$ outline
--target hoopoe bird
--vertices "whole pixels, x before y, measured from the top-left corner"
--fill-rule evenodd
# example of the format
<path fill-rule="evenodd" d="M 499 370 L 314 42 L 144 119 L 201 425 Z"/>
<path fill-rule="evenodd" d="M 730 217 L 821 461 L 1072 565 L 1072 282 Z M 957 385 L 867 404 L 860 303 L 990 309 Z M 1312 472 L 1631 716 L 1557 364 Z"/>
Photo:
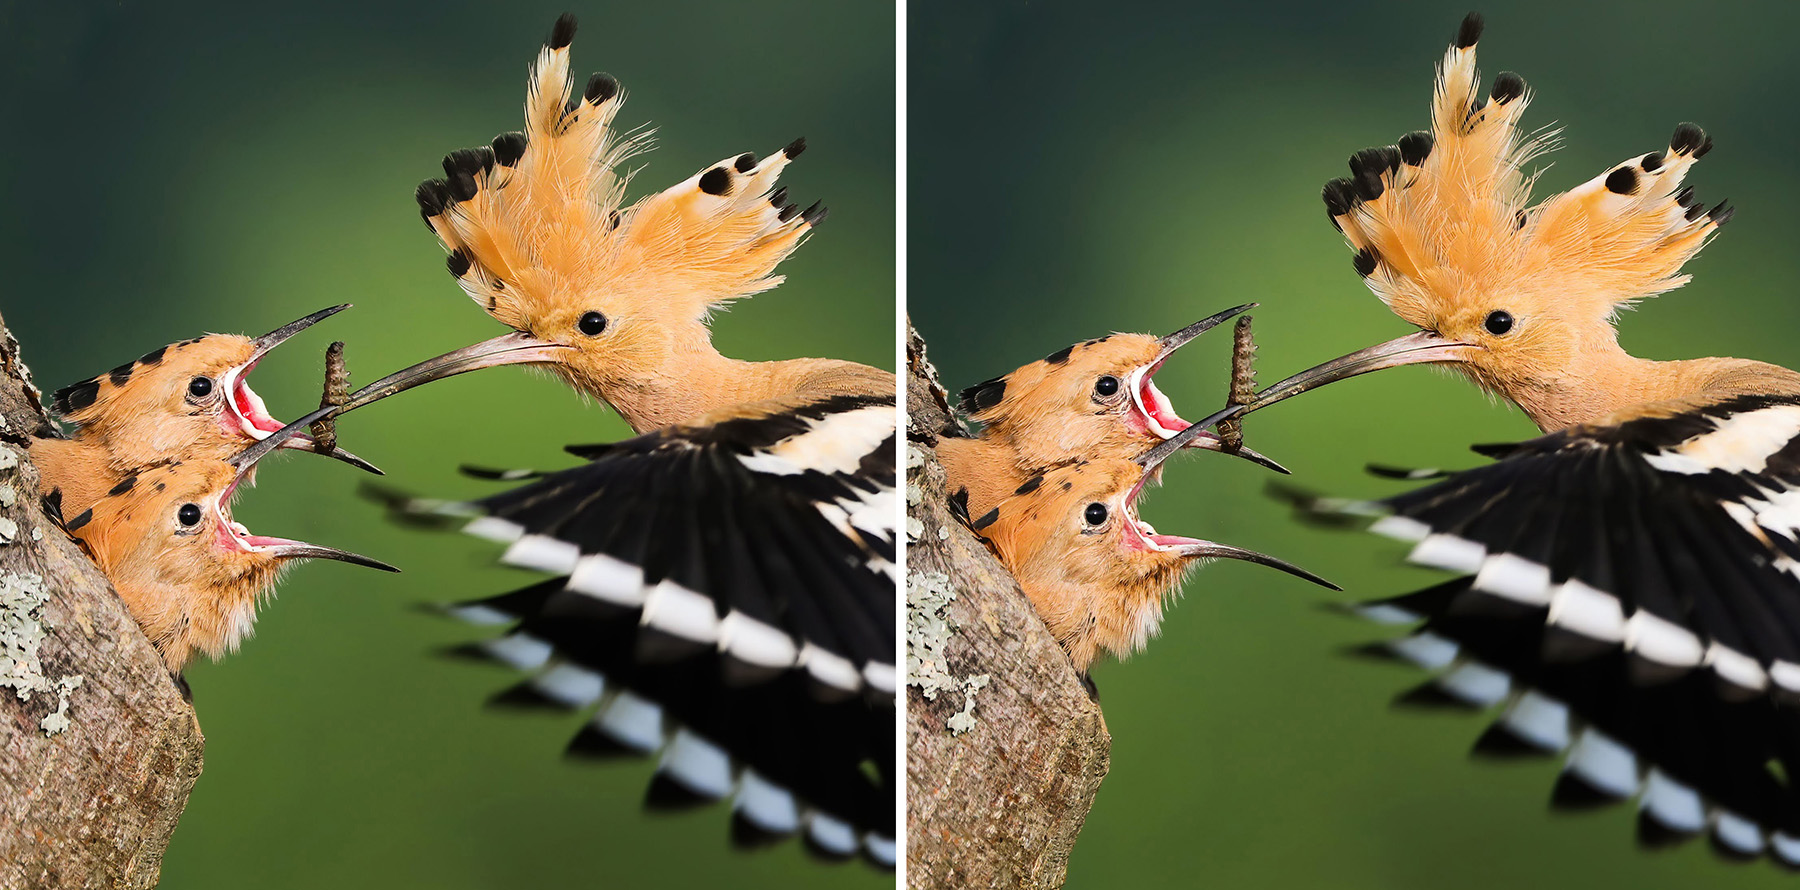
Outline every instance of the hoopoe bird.
<path fill-rule="evenodd" d="M 1687 282 L 1680 269 L 1732 215 L 1722 203 L 1706 209 L 1682 180 L 1713 143 L 1698 126 L 1682 123 L 1666 148 L 1631 158 L 1570 191 L 1530 204 L 1528 163 L 1549 147 L 1548 136 L 1524 136 L 1518 123 L 1531 97 L 1521 77 L 1503 72 L 1483 97 L 1475 65 L 1481 18 L 1469 16 L 1438 70 L 1430 129 L 1351 157 L 1351 178 L 1331 181 L 1323 190 L 1329 216 L 1355 251 L 1355 269 L 1391 310 L 1421 331 L 1314 368 L 1264 390 L 1254 407 L 1366 371 L 1417 363 L 1446 364 L 1520 407 L 1547 435 L 1519 444 L 1475 449 L 1497 461 L 1381 502 L 1328 503 L 1334 510 L 1382 516 L 1371 530 L 1415 544 L 1410 561 L 1463 576 L 1418 594 L 1364 605 L 1366 617 L 1422 628 L 1388 644 L 1391 651 L 1439 673 L 1432 685 L 1442 696 L 1502 713 L 1480 750 L 1567 752 L 1554 801 L 1572 805 L 1637 798 L 1641 840 L 1656 843 L 1710 833 L 1714 847 L 1733 857 L 1774 856 L 1800 867 L 1800 697 L 1800 620 L 1789 606 L 1800 593 L 1800 523 L 1793 512 L 1800 480 L 1800 373 L 1735 357 L 1652 362 L 1625 353 L 1611 324 L 1619 309 Z"/>
<path fill-rule="evenodd" d="M 983 425 L 973 438 L 957 428 L 945 432 L 936 449 L 959 509 L 974 520 L 985 516 L 1034 476 L 1075 461 L 1135 460 L 1190 427 L 1151 379 L 1178 349 L 1225 321 L 1258 305 L 1253 303 L 1234 307 L 1199 321 L 1165 337 L 1117 333 L 1074 344 L 1008 373 L 964 389 L 958 397 L 962 413 Z M 1188 447 L 1221 451 L 1221 438 L 1203 428 L 1187 441 Z M 1283 466 L 1245 447 L 1231 452 L 1285 474 Z"/>
<path fill-rule="evenodd" d="M 54 497 L 62 514 L 73 517 L 87 510 L 130 475 L 172 461 L 223 461 L 282 428 L 247 382 L 251 372 L 270 351 L 317 322 L 350 307 L 348 303 L 318 311 L 257 338 L 215 333 L 166 345 L 102 374 L 57 390 L 51 402 L 57 415 L 75 428 L 70 438 L 40 437 L 33 440 L 28 452 L 41 473 L 43 496 Z M 347 451 L 333 447 L 328 455 L 374 473 L 381 471 Z M 314 450 L 311 436 L 296 433 L 282 439 L 284 448 Z"/>
<path fill-rule="evenodd" d="M 1165 608 L 1191 569 L 1211 558 L 1239 559 L 1269 566 L 1334 590 L 1341 588 L 1303 569 L 1273 557 L 1234 546 L 1160 533 L 1137 515 L 1137 502 L 1168 456 L 1208 434 L 1205 429 L 1237 411 L 1230 409 L 1177 432 L 1137 460 L 1104 457 L 1059 465 L 1032 476 L 988 515 L 975 523 L 976 531 L 987 539 L 1081 673 L 1104 651 L 1122 659 L 1141 649 L 1158 632 Z"/>
<path fill-rule="evenodd" d="M 123 478 L 80 515 L 64 520 L 64 527 L 77 539 L 116 588 L 124 604 L 158 651 L 170 673 L 178 677 L 197 651 L 216 659 L 237 648 L 252 632 L 258 606 L 270 596 L 281 573 L 300 559 L 331 559 L 397 573 L 395 567 L 351 552 L 289 539 L 255 535 L 231 517 L 231 501 L 262 457 L 294 440 L 295 430 L 267 436 L 226 459 L 207 456 L 165 461 Z"/>
<path fill-rule="evenodd" d="M 627 205 L 619 166 L 647 144 L 610 126 L 625 97 L 616 78 L 596 73 L 575 93 L 569 74 L 574 18 L 563 16 L 532 66 L 523 130 L 444 158 L 445 179 L 426 181 L 415 194 L 426 222 L 449 253 L 448 268 L 469 298 L 511 331 L 396 373 L 299 422 L 334 416 L 420 384 L 485 367 L 527 363 L 552 370 L 578 391 L 611 405 L 640 436 L 621 443 L 570 449 L 587 464 L 530 478 L 525 488 L 445 509 L 479 514 L 466 531 L 509 544 L 502 561 L 558 576 L 540 599 L 503 597 L 460 613 L 518 621 L 519 629 L 485 647 L 496 657 L 536 674 L 532 681 L 571 707 L 597 706 L 591 728 L 631 749 L 662 750 L 675 775 L 724 772 L 724 781 L 694 781 L 692 790 L 716 798 L 733 795 L 736 815 L 774 834 L 802 830 L 816 850 L 893 864 L 894 762 L 897 404 L 894 374 L 853 362 L 813 358 L 748 363 L 725 357 L 713 347 L 707 319 L 726 303 L 779 285 L 774 269 L 826 218 L 821 205 L 798 209 L 775 180 L 806 146 L 801 139 L 762 159 L 747 153 L 722 160 L 668 189 Z M 774 741 L 797 731 L 780 717 L 803 704 L 769 711 L 746 731 L 715 732 L 671 696 L 651 667 L 622 668 L 652 656 L 713 659 L 733 684 L 762 680 L 757 696 L 800 690 L 824 703 L 840 703 L 878 733 L 832 730 L 843 750 L 816 761 L 838 788 L 828 796 L 774 783 L 765 755 L 792 756 Z M 630 636 L 605 647 L 578 618 L 595 611 L 629 615 Z M 837 806 L 852 788 L 880 805 Z M 759 734 L 761 749 L 727 748 L 747 734 Z"/>

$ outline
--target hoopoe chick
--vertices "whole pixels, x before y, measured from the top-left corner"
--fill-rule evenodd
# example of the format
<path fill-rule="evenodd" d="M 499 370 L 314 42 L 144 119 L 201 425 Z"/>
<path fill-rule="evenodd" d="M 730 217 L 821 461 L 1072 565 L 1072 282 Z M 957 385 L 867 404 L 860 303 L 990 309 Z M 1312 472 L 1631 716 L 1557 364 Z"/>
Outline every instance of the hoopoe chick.
<path fill-rule="evenodd" d="M 208 458 L 164 463 L 124 478 L 87 510 L 66 520 L 65 527 L 79 540 L 111 582 L 172 673 L 179 674 L 197 651 L 216 659 L 235 649 L 252 631 L 258 605 L 271 594 L 279 575 L 297 560 L 325 558 L 393 572 L 395 567 L 350 552 L 288 539 L 255 535 L 231 517 L 230 504 L 240 484 L 248 478 L 258 459 L 274 449 L 260 443 L 227 460 Z"/>
<path fill-rule="evenodd" d="M 1137 515 L 1137 502 L 1148 482 L 1174 448 L 1162 447 L 1138 461 L 1109 458 L 1065 464 L 1033 476 L 977 525 L 1079 670 L 1085 672 L 1103 650 L 1121 659 L 1140 649 L 1157 633 L 1165 607 L 1190 571 L 1209 558 L 1239 559 L 1270 566 L 1335 590 L 1337 586 L 1286 561 L 1234 546 L 1160 533 Z M 1178 447 L 1193 431 L 1168 441 Z"/>
<path fill-rule="evenodd" d="M 347 303 L 316 312 L 256 338 L 216 333 L 167 345 L 101 375 L 61 389 L 52 396 L 56 413 L 75 427 L 72 438 L 35 438 L 29 452 L 41 473 L 44 496 L 56 491 L 62 513 L 72 516 L 93 506 L 107 491 L 135 472 L 172 460 L 221 461 L 281 429 L 247 379 L 260 360 L 279 345 L 314 324 L 349 307 Z M 349 452 L 334 448 L 330 456 L 372 472 L 380 471 Z M 297 435 L 284 439 L 283 447 L 312 450 L 311 437 Z"/>
<path fill-rule="evenodd" d="M 1620 308 L 1687 282 L 1680 270 L 1731 215 L 1722 203 L 1706 210 L 1681 180 L 1713 142 L 1693 123 L 1677 126 L 1667 148 L 1632 158 L 1569 191 L 1530 205 L 1528 163 L 1549 144 L 1517 129 L 1530 95 L 1519 76 L 1503 72 L 1483 98 L 1474 64 L 1481 19 L 1470 15 L 1439 68 L 1430 130 L 1351 157 L 1352 177 L 1325 186 L 1328 214 L 1356 252 L 1355 269 L 1393 312 L 1422 331 L 1327 363 L 1263 390 L 1253 408 L 1368 371 L 1414 363 L 1447 363 L 1522 408 L 1547 435 L 1523 443 L 1477 448 L 1497 461 L 1384 501 L 1331 503 L 1333 511 L 1380 516 L 1370 530 L 1414 544 L 1409 560 L 1463 576 L 1412 595 L 1366 604 L 1360 613 L 1383 622 L 1423 626 L 1387 644 L 1395 654 L 1436 672 L 1436 692 L 1476 709 L 1505 704 L 1489 739 L 1509 752 L 1567 753 L 1554 801 L 1581 806 L 1637 798 L 1641 840 L 1656 845 L 1710 831 L 1715 847 L 1735 859 L 1769 853 L 1800 867 L 1800 720 L 1800 522 L 1793 511 L 1800 480 L 1800 373 L 1735 357 L 1653 362 L 1625 354 L 1610 323 Z"/>
<path fill-rule="evenodd" d="M 971 517 L 982 517 L 1034 475 L 1075 460 L 1134 460 L 1190 427 L 1151 379 L 1174 352 L 1224 321 L 1256 306 L 1252 303 L 1226 310 L 1164 337 L 1117 333 L 1072 345 L 1014 371 L 963 390 L 959 404 L 965 414 L 983 425 L 976 437 L 946 436 L 940 439 L 936 452 L 946 470 L 948 485 Z M 1204 429 L 1188 441 L 1188 447 L 1222 451 L 1220 438 Z M 1229 451 L 1285 474 L 1285 468 L 1248 448 Z"/>

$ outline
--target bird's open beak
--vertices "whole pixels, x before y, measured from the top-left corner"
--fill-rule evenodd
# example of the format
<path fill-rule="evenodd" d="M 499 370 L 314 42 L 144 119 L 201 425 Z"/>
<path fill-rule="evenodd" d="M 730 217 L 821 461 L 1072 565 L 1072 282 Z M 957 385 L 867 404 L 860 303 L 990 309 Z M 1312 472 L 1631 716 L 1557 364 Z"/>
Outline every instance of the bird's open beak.
<path fill-rule="evenodd" d="M 258 362 L 272 350 L 297 334 L 322 320 L 351 307 L 351 304 L 342 304 L 318 311 L 251 340 L 253 350 L 248 360 L 227 370 L 220 378 L 219 385 L 226 395 L 226 412 L 243 433 L 253 439 L 262 440 L 283 429 L 282 425 L 269 414 L 262 399 L 248 385 L 247 378 Z M 361 458 L 340 448 L 335 448 L 327 455 L 359 468 L 380 475 L 383 471 Z M 312 438 L 303 434 L 284 438 L 281 447 L 299 450 L 315 450 Z"/>
<path fill-rule="evenodd" d="M 1379 370 L 1413 364 L 1469 361 L 1473 352 L 1481 347 L 1450 340 L 1430 331 L 1418 331 L 1338 358 L 1294 375 L 1262 390 L 1248 406 L 1250 410 L 1256 410 L 1327 384 Z"/>
<path fill-rule="evenodd" d="M 1190 425 L 1176 414 L 1170 401 L 1152 382 L 1152 377 L 1175 351 L 1225 321 L 1259 305 L 1252 303 L 1235 307 L 1201 320 L 1161 339 L 1161 349 L 1152 361 L 1130 373 L 1125 383 L 1130 393 L 1131 409 L 1137 412 L 1138 418 L 1152 433 L 1167 440 L 1189 429 Z M 1223 444 L 1217 435 L 1203 429 L 1195 435 L 1186 439 L 1187 447 L 1223 452 Z M 1290 472 L 1277 462 L 1249 448 L 1241 448 L 1230 453 L 1284 474 Z"/>
<path fill-rule="evenodd" d="M 1178 434 L 1166 440 L 1137 462 L 1144 468 L 1143 476 L 1125 497 L 1127 534 L 1135 534 L 1147 549 L 1174 552 L 1185 558 L 1228 558 L 1251 562 L 1274 568 L 1333 590 L 1342 590 L 1338 586 L 1308 571 L 1278 558 L 1232 545 L 1172 535 L 1162 535 L 1136 515 L 1136 503 L 1147 482 L 1164 461 L 1195 439 L 1207 428 L 1249 410 L 1249 405 L 1229 407 L 1197 422 Z"/>
<path fill-rule="evenodd" d="M 541 340 L 523 332 L 515 331 L 421 362 L 380 379 L 352 393 L 343 405 L 323 407 L 290 423 L 272 437 L 297 437 L 315 422 L 335 418 L 345 413 L 426 383 L 477 370 L 511 364 L 555 363 L 573 348 Z M 250 455 L 270 440 L 265 439 L 238 456 Z M 253 463 L 261 454 L 255 454 L 249 458 Z"/>
<path fill-rule="evenodd" d="M 214 503 L 221 544 L 248 552 L 259 553 L 283 559 L 319 558 L 336 560 L 390 572 L 400 572 L 394 566 L 353 552 L 291 539 L 254 535 L 243 525 L 232 519 L 229 506 L 238 485 L 250 475 L 258 460 L 292 440 L 304 426 L 291 425 L 267 436 L 229 460 L 236 469 L 236 475 Z"/>

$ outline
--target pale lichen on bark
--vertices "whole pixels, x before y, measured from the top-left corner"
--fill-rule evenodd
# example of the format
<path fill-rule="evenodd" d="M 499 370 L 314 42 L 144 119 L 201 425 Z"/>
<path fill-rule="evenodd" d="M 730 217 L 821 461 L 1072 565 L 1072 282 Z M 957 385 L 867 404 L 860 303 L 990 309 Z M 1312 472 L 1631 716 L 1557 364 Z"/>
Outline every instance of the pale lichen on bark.
<path fill-rule="evenodd" d="M 153 887 L 157 883 L 163 854 L 201 769 L 204 743 L 194 713 L 152 647 L 97 567 L 53 520 L 38 497 L 38 476 L 26 450 L 33 436 L 59 435 L 20 357 L 18 343 L 0 319 L 0 489 L 0 530 L 8 540 L 0 544 L 0 711 L 0 888 Z"/>
<path fill-rule="evenodd" d="M 83 683 L 81 674 L 68 674 L 53 680 L 45 676 L 40 651 L 48 630 L 42 613 L 49 597 L 42 576 L 0 569 L 0 686 L 10 686 L 20 701 L 28 702 L 37 694 L 54 695 L 57 701 L 55 709 L 38 723 L 47 736 L 68 729 L 69 720 L 67 716 L 71 693 Z"/>
<path fill-rule="evenodd" d="M 1097 705 L 1090 699 L 1072 665 L 1010 576 L 973 532 L 950 509 L 943 470 L 934 453 L 938 438 L 955 430 L 950 405 L 925 354 L 923 341 L 909 326 L 908 337 L 908 588 L 908 883 L 913 888 L 1008 887 L 1060 887 L 1070 854 L 1108 765 L 1110 738 Z"/>

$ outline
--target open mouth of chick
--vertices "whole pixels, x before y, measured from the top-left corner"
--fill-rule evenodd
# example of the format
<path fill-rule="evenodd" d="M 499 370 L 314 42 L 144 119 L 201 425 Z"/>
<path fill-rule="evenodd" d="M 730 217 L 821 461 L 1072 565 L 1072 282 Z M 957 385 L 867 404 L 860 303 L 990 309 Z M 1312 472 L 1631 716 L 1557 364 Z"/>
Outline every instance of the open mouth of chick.
<path fill-rule="evenodd" d="M 1136 370 L 1127 376 L 1126 385 L 1130 393 L 1130 416 L 1145 429 L 1163 439 L 1170 439 L 1192 425 L 1179 416 L 1168 397 L 1156 387 L 1152 379 L 1166 361 L 1166 357 Z M 1207 431 L 1199 434 L 1195 441 L 1208 440 L 1216 442 L 1218 438 L 1214 433 Z"/>

